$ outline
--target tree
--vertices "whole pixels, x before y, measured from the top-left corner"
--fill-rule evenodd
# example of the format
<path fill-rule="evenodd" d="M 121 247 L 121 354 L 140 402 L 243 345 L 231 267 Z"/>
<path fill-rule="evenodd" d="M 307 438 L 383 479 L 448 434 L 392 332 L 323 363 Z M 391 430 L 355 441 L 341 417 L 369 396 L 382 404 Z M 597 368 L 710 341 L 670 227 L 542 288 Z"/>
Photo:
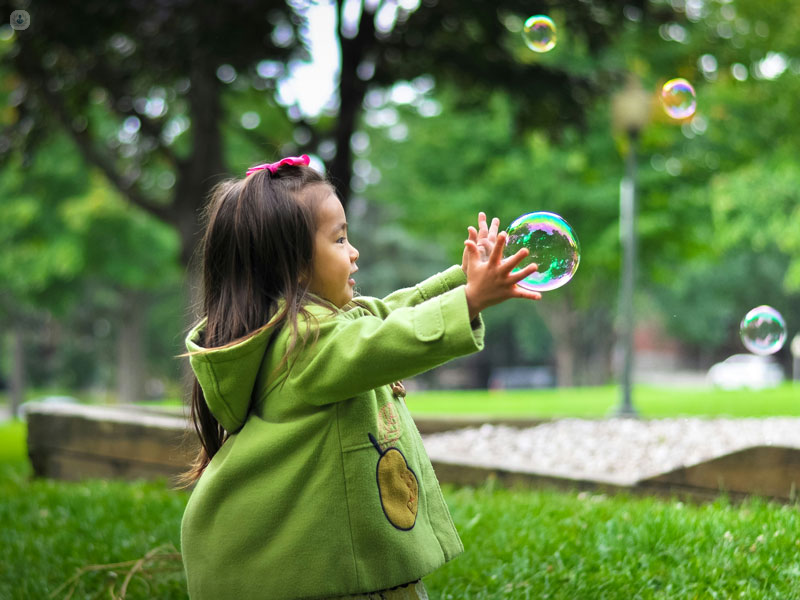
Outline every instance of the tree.
<path fill-rule="evenodd" d="M 25 178 L 20 169 L 6 169 L 0 176 L 0 241 L 4 249 L 0 256 L 0 280 L 4 281 L 0 295 L 0 321 L 10 333 L 12 340 L 10 391 L 10 401 L 13 415 L 24 398 L 26 376 L 24 340 L 28 328 L 36 312 L 47 306 L 56 313 L 66 311 L 74 297 L 68 284 L 80 269 L 79 242 L 73 232 L 63 230 L 53 218 L 55 205 L 60 194 L 80 194 L 86 190 L 85 182 L 74 177 L 74 170 L 79 162 L 73 154 L 61 152 L 64 146 L 51 146 L 42 151 L 42 162 L 45 166 L 36 178 Z"/>
<path fill-rule="evenodd" d="M 178 240 L 173 230 L 120 199 L 97 172 L 90 172 L 88 179 L 83 177 L 86 166 L 63 136 L 52 135 L 39 150 L 26 170 L 14 165 L 0 173 L 0 194 L 5 199 L 0 210 L 0 241 L 5 249 L 0 259 L 0 277 L 5 283 L 0 298 L 0 315 L 13 331 L 15 351 L 13 365 L 12 407 L 21 403 L 24 387 L 23 340 L 38 321 L 38 314 L 47 313 L 61 320 L 75 314 L 77 304 L 90 304 L 113 319 L 116 325 L 119 395 L 122 402 L 140 399 L 143 379 L 143 342 L 141 335 L 147 304 L 158 290 L 178 281 L 179 272 L 177 268 Z"/>
<path fill-rule="evenodd" d="M 546 7 L 513 2 L 499 4 L 442 2 L 414 6 L 390 1 L 336 3 L 341 64 L 335 112 L 317 120 L 304 119 L 295 106 L 285 115 L 274 100 L 275 87 L 294 61 L 308 56 L 301 36 L 310 2 L 258 2 L 242 0 L 234 4 L 186 6 L 176 2 L 161 2 L 155 7 L 135 3 L 109 4 L 97 0 L 61 3 L 42 11 L 31 7 L 31 26 L 14 37 L 3 62 L 21 80 L 13 91 L 19 116 L 7 139 L 18 140 L 20 148 L 34 148 L 43 131 L 57 127 L 67 130 L 88 164 L 97 166 L 127 200 L 180 231 L 182 263 L 189 264 L 199 231 L 197 208 L 218 177 L 242 171 L 228 166 L 259 159 L 267 147 L 314 151 L 323 140 L 332 140 L 335 148 L 329 171 L 346 206 L 350 191 L 351 161 L 350 144 L 370 78 L 381 85 L 406 72 L 450 73 L 461 78 L 473 78 L 477 65 L 507 89 L 539 81 L 551 91 L 539 102 L 525 101 L 523 114 L 534 114 L 536 105 L 559 107 L 567 117 L 581 113 L 572 93 L 586 88 L 588 78 L 553 66 L 516 64 L 511 50 L 495 38 L 508 16 Z M 591 11 L 564 12 L 574 34 L 591 52 L 611 39 L 607 29 L 621 18 L 611 2 L 597 2 Z M 264 123 L 249 130 L 236 124 L 240 116 L 229 109 L 234 106 L 259 113 Z M 171 175 L 175 184 L 164 194 L 146 182 Z M 234 151 L 224 133 L 229 127 L 246 143 Z M 438 31 L 429 48 L 420 45 L 431 28 Z M 304 131 L 300 144 L 287 143 L 298 128 Z M 466 30 L 471 44 L 464 45 Z"/>
<path fill-rule="evenodd" d="M 403 92 L 414 81 L 419 89 L 458 90 L 442 102 L 453 115 L 474 114 L 457 147 L 461 166 L 487 169 L 495 189 L 473 190 L 472 172 L 433 162 L 419 166 L 413 177 L 395 177 L 396 189 L 430 198 L 473 210 L 482 201 L 530 189 L 529 182 L 509 182 L 506 163 L 525 170 L 533 159 L 546 166 L 542 176 L 563 211 L 576 209 L 573 224 L 581 237 L 600 235 L 591 255 L 608 277 L 602 290 L 604 316 L 591 319 L 601 331 L 609 329 L 616 258 L 614 250 L 618 162 L 605 121 L 608 96 L 628 71 L 636 73 L 655 92 L 664 78 L 684 75 L 695 81 L 701 103 L 697 119 L 679 126 L 662 115 L 645 133 L 641 148 L 653 167 L 642 169 L 641 256 L 650 283 L 668 285 L 676 261 L 707 255 L 710 217 L 700 191 L 716 171 L 734 172 L 796 124 L 791 118 L 794 83 L 783 92 L 762 84 L 777 82 L 798 49 L 792 33 L 800 12 L 789 2 L 685 3 L 600 1 L 575 3 L 502 1 L 498 3 L 353 1 L 333 3 L 341 62 L 336 95 L 322 115 L 304 115 L 296 105 L 284 106 L 276 92 L 297 61 L 305 59 L 305 19 L 312 4 L 304 1 L 192 6 L 163 1 L 155 8 L 128 3 L 108 5 L 94 1 L 70 2 L 32 13 L 32 27 L 4 40 L 1 73 L 8 110 L 4 111 L 0 151 L 5 156 L 18 149 L 31 156 L 45 132 L 58 128 L 68 133 L 88 164 L 95 165 L 124 198 L 179 231 L 182 264 L 190 262 L 198 232 L 198 207 L 215 180 L 263 158 L 265 153 L 315 152 L 325 159 L 344 202 L 365 188 L 370 167 L 350 153 L 359 146 L 360 116 L 387 90 Z M 561 41 L 554 52 L 534 56 L 519 40 L 521 21 L 534 11 L 551 14 L 560 26 Z M 585 262 L 567 293 L 576 311 L 586 310 L 598 287 L 589 285 L 579 296 L 580 278 L 591 266 Z M 483 134 L 480 113 L 502 120 L 491 146 L 495 156 L 473 147 Z M 570 338 L 573 317 L 563 317 L 562 339 Z M 759 77 L 742 83 L 740 66 Z M 436 110 L 435 98 L 428 98 L 421 111 Z M 499 97 L 502 109 L 487 105 L 487 99 Z M 382 164 L 379 171 L 387 178 L 391 167 Z"/>
<path fill-rule="evenodd" d="M 727 246 L 766 237 L 755 223 L 766 222 L 782 253 L 796 250 L 793 183 L 797 173 L 789 157 L 796 153 L 794 137 L 778 133 L 798 126 L 791 114 L 797 81 L 775 74 L 792 60 L 774 58 L 798 12 L 793 5 L 761 14 L 750 1 L 739 16 L 730 14 L 731 6 L 710 4 L 700 13 L 675 11 L 662 3 L 650 15 L 626 8 L 627 18 L 614 43 L 588 58 L 579 49 L 565 49 L 561 59 L 576 71 L 589 66 L 597 81 L 613 82 L 615 73 L 631 72 L 642 78 L 656 100 L 658 88 L 668 78 L 684 75 L 696 83 L 699 109 L 696 117 L 681 123 L 667 117 L 657 104 L 642 141 L 639 200 L 640 295 L 659 297 L 667 329 L 695 347 L 713 350 L 731 342 L 731 322 L 755 294 L 733 294 L 752 265 L 760 265 L 763 290 L 781 271 L 783 262 L 753 255 L 732 260 L 723 254 L 722 240 L 732 240 Z M 587 373 L 585 352 L 599 341 L 609 364 L 618 273 L 617 205 L 621 160 L 614 146 L 624 152 L 624 140 L 613 140 L 607 122 L 609 87 L 585 102 L 582 120 L 567 126 L 558 120 L 557 135 L 548 135 L 555 124 L 521 120 L 515 95 L 500 86 L 480 105 L 472 91 L 485 91 L 492 74 L 483 73 L 473 86 L 432 86 L 414 78 L 408 84 L 417 94 L 398 106 L 392 89 L 376 100 L 365 120 L 373 127 L 360 169 L 364 182 L 375 182 L 364 194 L 405 209 L 405 225 L 419 237 L 439 240 L 445 248 L 458 248 L 459 223 L 470 223 L 476 210 L 497 211 L 506 224 L 521 213 L 547 206 L 566 217 L 576 229 L 584 247 L 583 261 L 572 283 L 536 305 L 554 338 L 562 382 L 579 380 L 571 362 Z M 744 85 L 727 70 L 749 52 L 750 71 L 762 75 Z M 767 163 L 763 157 L 777 151 L 779 157 Z M 567 309 L 563 316 L 551 311 L 556 306 Z M 729 37 L 725 25 L 739 28 Z M 780 14 L 791 15 L 782 23 Z"/>
<path fill-rule="evenodd" d="M 474 224 L 479 210 L 500 218 L 503 228 L 520 215 L 539 210 L 559 213 L 572 225 L 583 248 L 580 267 L 570 284 L 548 293 L 534 306 L 519 306 L 519 312 L 538 312 L 550 335 L 555 353 L 558 380 L 561 385 L 605 381 L 608 375 L 611 348 L 608 342 L 616 296 L 607 292 L 617 273 L 617 180 L 613 174 L 622 170 L 613 154 L 613 140 L 596 125 L 583 137 L 576 128 L 562 131 L 562 144 L 550 143 L 543 131 L 532 130 L 520 141 L 513 125 L 511 105 L 506 95 L 496 93 L 485 110 L 460 111 L 455 114 L 446 109 L 436 117 L 423 117 L 412 109 L 402 109 L 408 141 L 391 140 L 391 129 L 371 131 L 369 159 L 381 174 L 380 181 L 365 192 L 377 202 L 404 207 L 399 221 L 419 239 L 442 246 L 451 260 L 459 262 L 468 224 Z M 446 90 L 439 93 L 445 107 L 449 106 L 449 94 Z M 535 353 L 536 347 L 527 347 L 528 354 Z M 530 341 L 543 342 L 541 334 Z"/>
<path fill-rule="evenodd" d="M 468 97 L 479 104 L 484 90 L 494 85 L 517 92 L 516 119 L 523 123 L 547 114 L 580 121 L 586 92 L 599 84 L 587 70 L 571 69 L 562 64 L 518 61 L 519 49 L 497 33 L 516 27 L 531 10 L 550 10 L 550 5 L 509 1 L 498 4 L 442 2 L 340 1 L 333 3 L 338 20 L 336 30 L 341 59 L 336 96 L 328 111 L 319 116 L 302 115 L 297 106 L 282 106 L 276 91 L 295 63 L 308 57 L 304 35 L 310 1 L 260 3 L 246 0 L 224 5 L 191 5 L 166 0 L 153 6 L 134 3 L 109 4 L 93 0 L 30 8 L 32 25 L 22 33 L 3 29 L 0 69 L 7 104 L 0 141 L 0 159 L 8 165 L 11 154 L 22 153 L 24 170 L 54 130 L 66 132 L 87 164 L 99 170 L 125 200 L 179 232 L 181 264 L 191 263 L 200 230 L 199 208 L 214 182 L 272 153 L 317 152 L 329 161 L 329 172 L 346 206 L 351 192 L 351 143 L 368 89 L 409 74 L 433 73 L 437 77 L 472 82 L 477 69 L 489 80 Z M 586 57 L 613 39 L 609 32 L 622 18 L 613 1 L 597 1 L 590 10 L 560 12 Z M 527 94 L 538 86 L 548 91 L 533 102 Z M 199 287 L 190 277 L 189 290 Z"/>

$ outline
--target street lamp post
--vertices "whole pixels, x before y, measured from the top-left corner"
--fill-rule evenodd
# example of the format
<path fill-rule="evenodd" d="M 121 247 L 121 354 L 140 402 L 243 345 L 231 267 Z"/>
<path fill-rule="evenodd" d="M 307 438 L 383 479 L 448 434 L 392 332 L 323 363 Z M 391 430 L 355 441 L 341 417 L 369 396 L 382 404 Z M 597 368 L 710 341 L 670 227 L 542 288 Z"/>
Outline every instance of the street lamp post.
<path fill-rule="evenodd" d="M 622 249 L 618 323 L 619 339 L 623 356 L 620 381 L 621 395 L 620 404 L 616 412 L 616 416 L 633 417 L 639 416 L 632 402 L 633 343 L 634 327 L 634 298 L 636 263 L 636 182 L 637 160 L 636 151 L 640 133 L 649 120 L 652 99 L 650 95 L 643 89 L 636 78 L 631 76 L 626 86 L 613 98 L 612 113 L 614 129 L 626 135 L 627 149 L 625 165 L 625 172 L 620 184 L 620 237 Z"/>

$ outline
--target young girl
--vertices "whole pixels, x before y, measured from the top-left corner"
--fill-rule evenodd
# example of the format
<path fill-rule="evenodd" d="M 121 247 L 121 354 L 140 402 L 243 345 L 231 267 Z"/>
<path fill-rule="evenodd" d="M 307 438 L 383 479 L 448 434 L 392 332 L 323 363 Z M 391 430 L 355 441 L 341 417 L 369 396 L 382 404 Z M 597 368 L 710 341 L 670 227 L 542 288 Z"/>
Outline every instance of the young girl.
<path fill-rule="evenodd" d="M 191 365 L 196 377 L 192 398 L 192 417 L 202 448 L 192 469 L 183 477 L 184 487 L 196 482 L 182 519 L 181 544 L 190 597 L 194 600 L 335 598 L 428 598 L 420 579 L 463 550 L 419 434 L 406 407 L 401 380 L 482 348 L 484 331 L 480 311 L 513 297 L 538 299 L 542 296 L 514 285 L 535 270 L 535 264 L 511 273 L 528 251 L 501 260 L 506 235 L 479 215 L 479 232 L 470 226 L 462 264 L 385 298 L 353 297 L 359 252 L 348 242 L 346 215 L 331 185 L 301 156 L 250 169 L 244 179 L 224 181 L 212 191 L 203 243 L 204 318 L 186 337 Z"/>

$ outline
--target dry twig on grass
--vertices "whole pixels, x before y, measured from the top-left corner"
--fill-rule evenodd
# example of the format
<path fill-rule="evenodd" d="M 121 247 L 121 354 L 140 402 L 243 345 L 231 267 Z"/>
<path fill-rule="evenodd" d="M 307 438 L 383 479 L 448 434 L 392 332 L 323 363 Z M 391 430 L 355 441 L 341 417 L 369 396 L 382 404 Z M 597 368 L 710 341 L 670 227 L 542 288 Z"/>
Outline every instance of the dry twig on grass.
<path fill-rule="evenodd" d="M 48 596 L 52 599 L 67 586 L 71 586 L 67 595 L 64 600 L 70 600 L 82 576 L 87 573 L 106 571 L 112 577 L 116 577 L 116 570 L 123 570 L 130 567 L 123 581 L 118 596 L 115 591 L 116 584 L 112 583 L 109 587 L 111 600 L 125 600 L 127 589 L 132 579 L 136 575 L 148 577 L 157 572 L 174 572 L 183 570 L 181 555 L 172 544 L 165 544 L 149 551 L 141 558 L 129 561 L 114 563 L 94 565 L 87 565 L 79 568 L 73 576 Z M 154 567 L 144 566 L 150 563 L 158 563 L 160 562 L 174 562 L 178 564 Z"/>

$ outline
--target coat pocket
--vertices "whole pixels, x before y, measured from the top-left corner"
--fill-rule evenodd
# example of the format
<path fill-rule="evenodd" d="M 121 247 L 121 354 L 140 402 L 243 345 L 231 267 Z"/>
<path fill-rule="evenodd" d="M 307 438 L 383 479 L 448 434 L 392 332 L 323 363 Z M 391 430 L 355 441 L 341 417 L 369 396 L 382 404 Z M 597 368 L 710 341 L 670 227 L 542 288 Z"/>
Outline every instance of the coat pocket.
<path fill-rule="evenodd" d="M 436 297 L 414 308 L 413 314 L 414 332 L 417 339 L 424 342 L 436 341 L 442 337 L 444 333 L 444 321 L 440 299 Z"/>

